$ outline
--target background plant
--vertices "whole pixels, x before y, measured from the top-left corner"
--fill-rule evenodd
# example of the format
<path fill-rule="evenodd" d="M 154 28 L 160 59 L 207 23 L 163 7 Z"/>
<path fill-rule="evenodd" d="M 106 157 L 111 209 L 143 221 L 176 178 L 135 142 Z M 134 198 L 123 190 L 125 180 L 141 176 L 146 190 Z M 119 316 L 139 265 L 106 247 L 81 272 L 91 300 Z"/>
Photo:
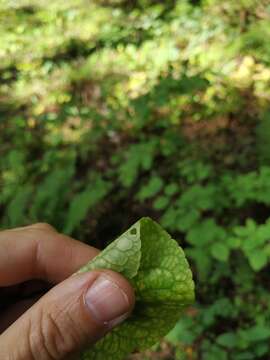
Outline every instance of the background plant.
<path fill-rule="evenodd" d="M 142 358 L 228 360 L 269 359 L 270 350 L 269 266 L 270 246 L 270 108 L 270 62 L 269 31 L 270 5 L 268 0 L 219 1 L 215 0 L 189 1 L 97 1 L 74 0 L 53 2 L 49 1 L 0 1 L 0 215 L 2 228 L 19 226 L 38 221 L 46 221 L 68 234 L 102 248 L 141 216 L 148 215 L 159 221 L 183 246 L 192 265 L 197 287 L 197 305 L 188 312 L 167 339 Z"/>

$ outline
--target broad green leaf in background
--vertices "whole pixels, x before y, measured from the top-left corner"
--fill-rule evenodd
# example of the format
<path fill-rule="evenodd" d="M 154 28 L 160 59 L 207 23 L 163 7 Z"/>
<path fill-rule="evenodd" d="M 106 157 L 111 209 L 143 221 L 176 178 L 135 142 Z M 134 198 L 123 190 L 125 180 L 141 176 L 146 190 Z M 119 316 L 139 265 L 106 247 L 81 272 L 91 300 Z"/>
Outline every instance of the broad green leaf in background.
<path fill-rule="evenodd" d="M 166 196 L 160 196 L 154 201 L 153 205 L 154 209 L 159 210 L 165 209 L 169 204 L 170 200 L 170 198 Z"/>
<path fill-rule="evenodd" d="M 142 218 L 111 244 L 94 259 L 78 272 L 84 272 L 96 269 L 111 269 L 120 273 L 129 279 L 135 290 L 136 296 L 136 304 L 134 312 L 128 320 L 108 334 L 93 347 L 82 355 L 83 360 L 122 360 L 131 352 L 144 350 L 154 344 L 174 327 L 185 307 L 194 301 L 194 285 L 191 272 L 183 251 L 174 239 L 155 222 L 148 218 Z"/>
<path fill-rule="evenodd" d="M 229 255 L 229 248 L 225 245 L 222 243 L 213 243 L 211 247 L 211 253 L 213 257 L 220 261 L 224 261 L 225 263 L 228 259 Z"/>
<path fill-rule="evenodd" d="M 79 193 L 74 196 L 69 208 L 67 215 L 64 232 L 67 234 L 71 234 L 74 230 L 81 222 L 86 216 L 89 209 L 94 207 L 102 198 L 106 196 L 110 189 L 111 188 L 109 183 L 104 181 L 99 177 L 92 181 L 86 189 Z"/>
<path fill-rule="evenodd" d="M 217 343 L 220 345 L 230 349 L 234 347 L 236 344 L 238 339 L 236 334 L 232 332 L 227 332 L 222 334 L 217 337 Z"/>
<path fill-rule="evenodd" d="M 33 187 L 30 185 L 26 185 L 19 187 L 12 200 L 9 204 L 7 208 L 7 215 L 10 227 L 20 225 L 24 223 L 26 210 L 27 209 L 27 205 L 29 202 L 33 193 Z"/>
<path fill-rule="evenodd" d="M 155 195 L 162 189 L 163 185 L 163 180 L 158 176 L 152 176 L 147 184 L 142 187 L 139 192 L 138 195 L 139 200 L 143 201 L 147 199 L 151 198 Z"/>
<path fill-rule="evenodd" d="M 249 261 L 251 266 L 254 271 L 258 271 L 262 269 L 263 267 L 267 265 L 268 259 L 267 255 L 263 250 L 257 249 L 251 253 L 249 257 Z"/>
<path fill-rule="evenodd" d="M 167 185 L 165 189 L 165 194 L 168 196 L 172 196 L 176 194 L 179 190 L 179 186 L 175 183 L 171 183 Z"/>

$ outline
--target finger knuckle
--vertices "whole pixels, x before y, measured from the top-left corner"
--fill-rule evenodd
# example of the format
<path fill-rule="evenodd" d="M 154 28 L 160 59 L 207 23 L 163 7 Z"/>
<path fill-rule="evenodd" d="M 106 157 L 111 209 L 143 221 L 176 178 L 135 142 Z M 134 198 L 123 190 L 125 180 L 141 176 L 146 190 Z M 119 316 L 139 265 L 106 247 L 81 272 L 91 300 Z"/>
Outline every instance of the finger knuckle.
<path fill-rule="evenodd" d="M 52 348 L 46 336 L 46 324 L 43 319 L 39 317 L 35 319 L 30 319 L 30 323 L 29 330 L 27 335 L 28 339 L 28 345 L 29 349 L 27 353 L 28 353 L 31 360 L 39 360 L 43 359 L 50 360 L 56 360 L 55 354 L 52 350 Z"/>
<path fill-rule="evenodd" d="M 61 359 L 69 355 L 75 350 L 79 348 L 80 342 L 80 337 L 76 330 L 76 326 L 74 326 L 72 319 L 66 314 L 60 314 L 56 315 L 46 311 L 40 315 L 38 335 L 35 342 L 32 341 L 32 354 L 40 354 L 40 351 L 47 355 L 44 358 L 52 360 Z"/>
<path fill-rule="evenodd" d="M 40 223 L 36 223 L 30 226 L 32 227 L 30 228 L 40 230 L 48 232 L 56 232 L 56 229 L 54 227 L 47 223 L 43 222 L 38 222 Z"/>

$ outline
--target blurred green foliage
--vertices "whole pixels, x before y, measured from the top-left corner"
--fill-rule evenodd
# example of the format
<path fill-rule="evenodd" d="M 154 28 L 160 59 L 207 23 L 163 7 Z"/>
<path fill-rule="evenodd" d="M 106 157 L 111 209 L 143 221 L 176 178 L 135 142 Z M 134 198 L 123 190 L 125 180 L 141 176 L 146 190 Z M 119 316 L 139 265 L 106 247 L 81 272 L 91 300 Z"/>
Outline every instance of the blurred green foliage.
<path fill-rule="evenodd" d="M 155 218 L 181 242 L 193 267 L 197 288 L 197 306 L 188 312 L 168 338 L 173 345 L 174 359 L 231 360 L 270 359 L 270 295 L 269 291 L 270 225 L 270 4 L 268 0 L 247 0 L 155 1 L 145 0 L 107 1 L 65 0 L 57 1 L 31 0 L 11 1 L 0 1 L 0 215 L 2 228 L 19 226 L 39 221 L 49 222 L 59 230 L 101 248 L 140 217 L 146 215 Z"/>

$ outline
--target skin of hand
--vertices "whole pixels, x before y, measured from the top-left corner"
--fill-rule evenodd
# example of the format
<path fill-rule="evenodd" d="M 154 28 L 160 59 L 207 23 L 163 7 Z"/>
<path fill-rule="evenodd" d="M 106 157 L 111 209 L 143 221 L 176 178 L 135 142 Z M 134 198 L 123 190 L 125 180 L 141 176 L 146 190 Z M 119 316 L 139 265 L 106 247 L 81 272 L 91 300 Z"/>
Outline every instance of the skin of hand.
<path fill-rule="evenodd" d="M 128 281 L 119 274 L 108 270 L 99 270 L 73 275 L 78 269 L 98 254 L 98 250 L 64 235 L 59 233 L 49 225 L 41 223 L 25 227 L 0 232 L 0 359 L 11 360 L 54 360 L 78 358 L 79 352 L 93 344 L 130 315 L 134 306 L 134 292 Z"/>

